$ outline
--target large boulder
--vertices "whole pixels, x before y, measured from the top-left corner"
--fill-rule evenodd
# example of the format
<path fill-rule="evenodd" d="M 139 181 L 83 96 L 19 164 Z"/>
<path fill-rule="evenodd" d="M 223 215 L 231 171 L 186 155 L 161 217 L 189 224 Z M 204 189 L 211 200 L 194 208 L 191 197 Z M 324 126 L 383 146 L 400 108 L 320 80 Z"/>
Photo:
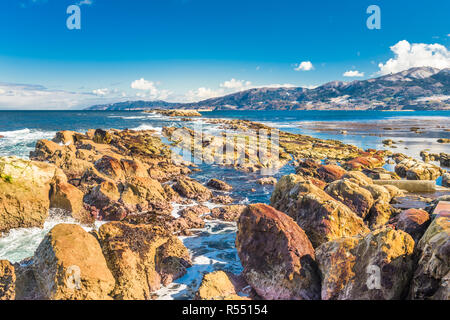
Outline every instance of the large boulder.
<path fill-rule="evenodd" d="M 314 250 L 308 238 L 301 228 L 289 217 L 283 213 L 265 204 L 256 204 L 248 206 L 239 218 L 236 245 L 241 262 L 244 268 L 243 275 L 250 286 L 264 299 L 318 299 L 320 295 L 320 279 L 317 272 Z"/>
<path fill-rule="evenodd" d="M 314 247 L 316 247 L 325 242 L 342 237 L 360 235 L 369 232 L 362 219 L 347 206 L 333 198 L 328 194 L 314 185 L 309 181 L 305 181 L 297 175 L 287 175 L 280 179 L 271 197 L 271 203 L 273 207 L 287 214 L 295 220 L 302 229 L 306 232 Z"/>
<path fill-rule="evenodd" d="M 9 261 L 5 260 L 0 260 L 0 300 L 15 300 L 15 286 L 16 278 L 15 269 L 13 265 Z"/>
<path fill-rule="evenodd" d="M 342 180 L 338 180 L 331 183 L 326 187 L 325 192 L 326 192 L 335 199 L 345 204 L 361 218 L 365 218 L 369 212 L 370 208 L 373 206 L 374 202 L 372 195 L 368 190 L 349 180 L 344 179 Z"/>
<path fill-rule="evenodd" d="M 349 237 L 339 239 L 322 244 L 316 251 L 316 255 L 322 277 L 322 285 L 321 298 L 325 300 L 388 300 L 404 298 L 405 293 L 413 271 L 413 259 L 414 241 L 407 233 L 389 228 L 383 228 L 372 232 L 363 237 Z"/>
<path fill-rule="evenodd" d="M 50 203 L 49 196 L 50 185 L 53 180 L 57 178 L 63 181 L 66 180 L 64 173 L 51 164 L 44 163 L 20 159 L 15 157 L 0 157 L 0 234 L 14 228 L 42 227 L 48 215 Z"/>
<path fill-rule="evenodd" d="M 450 221 L 448 217 L 442 216 L 438 216 L 432 222 L 419 242 L 417 248 L 420 256 L 411 285 L 410 298 L 422 300 L 423 299 L 450 300 L 450 286 L 449 282 L 450 274 Z"/>
<path fill-rule="evenodd" d="M 59 224 L 52 229 L 44 238 L 37 249 L 34 256 L 33 269 L 34 276 L 37 284 L 37 289 L 45 299 L 58 300 L 96 300 L 111 299 L 110 294 L 114 287 L 115 281 L 107 265 L 99 244 L 95 237 L 83 230 L 79 225 L 63 224 Z"/>
<path fill-rule="evenodd" d="M 162 226 L 146 224 L 136 225 L 120 222 L 111 222 L 100 226 L 98 233 L 98 238 L 108 265 L 117 281 L 112 295 L 115 299 L 138 300 L 146 300 L 151 299 L 151 293 L 160 288 L 161 284 L 167 284 L 184 274 L 191 263 L 187 250 L 181 242 Z"/>

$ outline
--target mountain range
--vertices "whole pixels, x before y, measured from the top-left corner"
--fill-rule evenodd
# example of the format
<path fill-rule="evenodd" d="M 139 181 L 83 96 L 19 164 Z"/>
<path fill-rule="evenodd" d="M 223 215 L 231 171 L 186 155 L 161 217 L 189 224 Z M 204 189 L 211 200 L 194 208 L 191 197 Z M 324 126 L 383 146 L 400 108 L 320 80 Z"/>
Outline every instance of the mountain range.
<path fill-rule="evenodd" d="M 429 67 L 416 67 L 398 73 L 381 76 L 365 80 L 356 80 L 351 82 L 333 81 L 312 89 L 297 87 L 281 87 L 275 88 L 269 87 L 255 88 L 193 103 L 173 103 L 162 101 L 131 101 L 91 106 L 87 110 L 106 110 L 110 111 L 127 110 L 168 109 L 180 108 L 185 109 L 244 110 L 450 110 L 450 68 L 440 69 Z"/>

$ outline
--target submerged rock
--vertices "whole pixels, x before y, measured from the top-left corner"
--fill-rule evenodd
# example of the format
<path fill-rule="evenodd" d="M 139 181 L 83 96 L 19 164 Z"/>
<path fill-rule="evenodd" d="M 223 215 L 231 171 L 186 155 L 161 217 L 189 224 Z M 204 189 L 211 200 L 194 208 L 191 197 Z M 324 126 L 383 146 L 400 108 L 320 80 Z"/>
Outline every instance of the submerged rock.
<path fill-rule="evenodd" d="M 248 206 L 239 218 L 236 245 L 241 262 L 244 268 L 243 275 L 251 287 L 264 299 L 318 299 L 320 295 L 320 281 L 315 260 L 314 250 L 304 231 L 288 216 L 265 204 L 256 204 Z"/>
<path fill-rule="evenodd" d="M 414 241 L 407 233 L 389 228 L 383 228 L 374 231 L 363 237 L 352 237 L 342 238 L 325 243 L 316 249 L 316 255 L 322 277 L 322 285 L 321 298 L 325 300 L 382 300 L 403 299 L 413 271 L 413 257 Z"/>
<path fill-rule="evenodd" d="M 115 281 L 107 265 L 98 241 L 93 236 L 82 229 L 79 225 L 63 224 L 59 224 L 52 229 L 45 237 L 36 251 L 33 260 L 33 271 L 37 285 L 37 289 L 45 299 L 58 300 L 98 300 L 111 299 L 110 294 L 114 287 Z"/>

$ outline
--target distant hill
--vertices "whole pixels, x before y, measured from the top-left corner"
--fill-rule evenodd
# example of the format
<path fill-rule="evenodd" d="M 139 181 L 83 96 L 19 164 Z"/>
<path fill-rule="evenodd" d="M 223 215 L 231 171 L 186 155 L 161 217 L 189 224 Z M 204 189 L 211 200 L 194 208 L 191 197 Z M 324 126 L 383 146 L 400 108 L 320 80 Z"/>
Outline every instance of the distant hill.
<path fill-rule="evenodd" d="M 98 105 L 87 108 L 91 110 L 141 110 L 161 108 L 167 109 L 178 108 L 194 109 L 205 108 L 211 108 L 221 110 L 349 110 L 450 110 L 450 69 L 439 69 L 428 67 L 420 67 L 407 70 L 394 74 L 386 75 L 366 80 L 348 82 L 334 81 L 312 89 L 298 87 L 280 88 L 256 88 L 205 100 L 193 103 L 170 103 L 163 101 L 133 101 L 104 105 Z"/>

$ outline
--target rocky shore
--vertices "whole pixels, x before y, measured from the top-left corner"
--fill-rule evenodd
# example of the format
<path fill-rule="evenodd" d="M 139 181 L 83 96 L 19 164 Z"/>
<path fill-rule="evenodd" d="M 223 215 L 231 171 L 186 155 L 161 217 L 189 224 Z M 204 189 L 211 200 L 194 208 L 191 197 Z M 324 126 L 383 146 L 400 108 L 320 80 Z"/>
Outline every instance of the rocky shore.
<path fill-rule="evenodd" d="M 89 130 L 84 133 L 60 130 L 52 140 L 39 140 L 28 158 L 0 157 L 0 236 L 18 228 L 43 227 L 51 208 L 71 217 L 79 224 L 59 224 L 46 234 L 32 257 L 16 263 L 0 259 L 0 300 L 25 299 L 119 300 L 128 299 L 146 300 L 158 298 L 155 292 L 182 277 L 194 264 L 190 251 L 180 239 L 198 233 L 208 221 L 219 220 L 236 223 L 237 229 L 235 245 L 243 270 L 240 275 L 221 270 L 206 274 L 196 288 L 195 299 L 297 299 L 302 300 L 391 299 L 450 299 L 450 223 L 448 211 L 434 212 L 439 202 L 450 201 L 450 190 L 445 188 L 443 197 L 431 199 L 399 189 L 388 182 L 402 180 L 427 181 L 442 178 L 442 186 L 448 186 L 448 154 L 438 154 L 441 166 L 431 163 L 430 153 L 421 154 L 423 161 L 385 150 L 365 150 L 334 140 L 326 140 L 280 131 L 259 123 L 242 120 L 203 119 L 232 133 L 232 157 L 217 159 L 218 151 L 230 147 L 230 140 L 223 135 L 201 134 L 199 138 L 191 128 L 164 127 L 162 133 L 172 144 L 165 144 L 160 136 L 153 130 Z M 173 147 L 201 153 L 204 161 L 246 173 L 280 169 L 286 165 L 293 166 L 295 172 L 276 179 L 270 176 L 259 179 L 256 183 L 273 189 L 270 203 L 240 204 L 229 195 L 233 187 L 226 181 L 211 179 L 204 185 L 190 176 L 198 167 L 173 152 Z M 421 197 L 423 205 L 402 201 L 409 197 Z M 93 226 L 96 221 L 103 222 L 100 227 L 88 232 L 80 226 Z M 195 114 L 175 114 L 170 110 L 167 116 L 195 117 Z M 263 159 L 259 154 L 263 145 L 269 151 Z M 383 168 L 388 163 L 395 167 L 394 172 Z M 217 204 L 213 209 L 207 203 Z"/>

